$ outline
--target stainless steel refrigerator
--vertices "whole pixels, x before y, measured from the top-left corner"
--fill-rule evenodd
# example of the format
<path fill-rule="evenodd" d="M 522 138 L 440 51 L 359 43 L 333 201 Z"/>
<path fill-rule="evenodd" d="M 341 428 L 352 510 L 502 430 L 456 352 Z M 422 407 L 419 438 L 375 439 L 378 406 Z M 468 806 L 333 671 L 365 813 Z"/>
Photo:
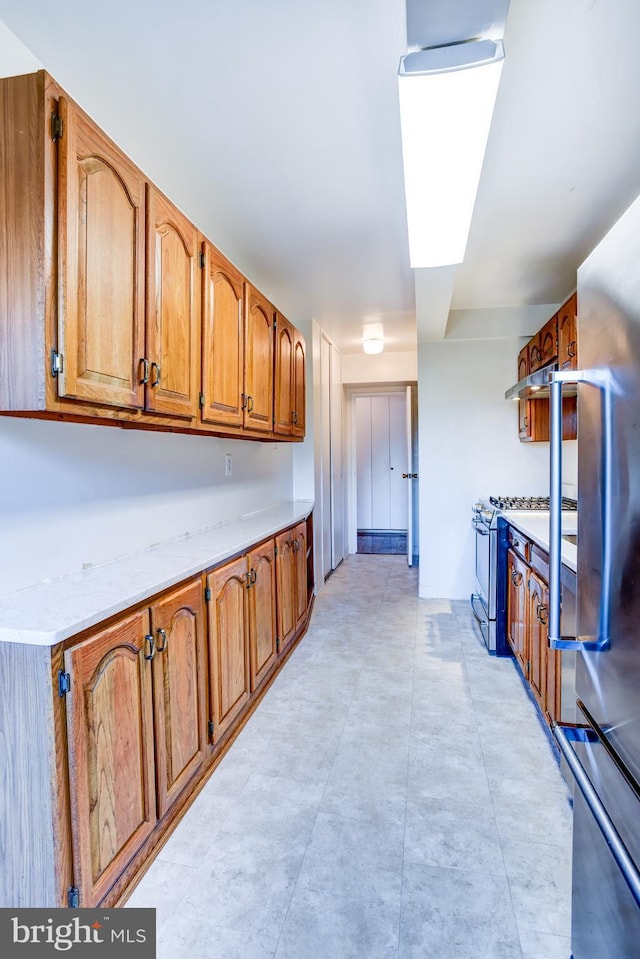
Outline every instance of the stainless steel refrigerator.
<path fill-rule="evenodd" d="M 556 737 L 574 778 L 574 815 L 572 904 L 572 949 L 574 959 L 638 959 L 640 953 L 640 197 L 615 225 L 578 270 L 578 345 L 580 372 L 553 373 L 551 385 L 551 575 L 550 646 L 579 649 L 576 670 L 577 721 L 583 729 L 556 727 Z M 561 400 L 564 384 L 573 380 L 578 384 L 578 452 L 577 637 L 560 637 L 560 578 Z"/>

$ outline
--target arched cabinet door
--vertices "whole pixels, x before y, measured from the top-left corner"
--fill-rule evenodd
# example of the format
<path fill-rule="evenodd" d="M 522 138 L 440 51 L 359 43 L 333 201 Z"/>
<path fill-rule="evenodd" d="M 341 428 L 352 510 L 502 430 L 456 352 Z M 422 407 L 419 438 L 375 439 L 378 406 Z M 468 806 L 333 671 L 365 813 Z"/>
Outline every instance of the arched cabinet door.
<path fill-rule="evenodd" d="M 275 412 L 274 432 L 285 435 L 291 435 L 293 424 L 293 411 L 294 407 L 293 384 L 294 328 L 281 314 L 277 313 L 276 318 L 275 384 L 274 394 Z"/>
<path fill-rule="evenodd" d="M 248 582 L 247 557 L 241 557 L 209 573 L 207 581 L 211 596 L 209 604 L 209 647 L 210 697 L 214 728 L 213 733 L 214 742 L 218 740 L 238 715 L 248 700 L 250 685 L 246 597 Z"/>
<path fill-rule="evenodd" d="M 144 262 L 145 184 L 143 175 L 88 117 L 64 96 L 58 101 L 63 133 L 59 143 L 58 182 L 58 249 L 59 271 L 58 308 L 58 343 L 62 358 L 57 378 L 59 396 L 127 408 L 141 408 L 145 399 L 139 373 L 140 358 L 144 356 Z"/>
<path fill-rule="evenodd" d="M 145 609 L 99 632 L 64 653 L 65 669 L 70 675 L 70 690 L 66 697 L 74 877 L 82 905 L 98 904 L 154 828 L 156 822 L 151 661 L 146 659 L 150 651 L 148 613 Z"/>
<path fill-rule="evenodd" d="M 250 658 L 251 692 L 255 690 L 271 671 L 277 659 L 277 630 L 276 625 L 275 542 L 271 539 L 252 550 L 248 555 L 250 585 L 247 591 Z"/>
<path fill-rule="evenodd" d="M 306 377 L 305 373 L 306 351 L 305 340 L 301 333 L 294 329 L 294 347 L 293 352 L 292 375 L 293 382 L 292 387 L 293 406 L 292 417 L 292 435 L 304 438 L 306 425 Z"/>
<path fill-rule="evenodd" d="M 196 416 L 200 379 L 200 313 L 201 305 L 199 260 L 200 248 L 198 231 L 188 219 L 156 189 L 147 184 L 146 332 L 145 367 L 142 378 L 146 380 L 145 406 L 149 410 L 190 419 Z"/>
<path fill-rule="evenodd" d="M 277 560 L 276 567 L 277 589 L 277 625 L 281 653 L 292 639 L 296 628 L 296 588 L 295 584 L 296 570 L 293 530 L 288 530 L 276 536 Z"/>
<path fill-rule="evenodd" d="M 245 400 L 243 389 L 244 377 L 244 350 L 243 277 L 210 243 L 204 243 L 204 254 L 202 349 L 202 421 L 208 423 L 241 428 L 243 424 Z"/>
<path fill-rule="evenodd" d="M 244 424 L 245 428 L 262 432 L 273 432 L 274 339 L 274 326 L 275 312 L 274 307 L 254 288 L 247 283 L 245 334 L 245 395 Z"/>
<path fill-rule="evenodd" d="M 153 663 L 154 709 L 158 802 L 158 814 L 161 819 L 203 764 L 207 749 L 207 727 L 205 667 L 206 656 L 202 582 L 199 578 L 169 595 L 151 608 L 151 623 L 155 646 Z"/>

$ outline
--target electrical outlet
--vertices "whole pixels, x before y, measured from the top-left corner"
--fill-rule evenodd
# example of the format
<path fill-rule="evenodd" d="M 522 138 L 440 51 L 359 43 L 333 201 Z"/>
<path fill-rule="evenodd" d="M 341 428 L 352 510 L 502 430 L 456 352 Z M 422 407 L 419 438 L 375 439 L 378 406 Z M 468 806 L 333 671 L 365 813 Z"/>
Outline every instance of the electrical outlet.
<path fill-rule="evenodd" d="M 232 476 L 232 454 L 226 452 L 225 457 L 225 476 L 229 477 Z"/>

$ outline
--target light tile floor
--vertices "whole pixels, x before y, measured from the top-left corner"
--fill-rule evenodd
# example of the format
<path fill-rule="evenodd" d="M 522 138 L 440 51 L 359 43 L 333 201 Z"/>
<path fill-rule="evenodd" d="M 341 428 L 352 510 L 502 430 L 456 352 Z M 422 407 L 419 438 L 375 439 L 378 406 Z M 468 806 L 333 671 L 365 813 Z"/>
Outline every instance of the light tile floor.
<path fill-rule="evenodd" d="M 571 816 L 568 795 L 546 736 L 511 660 L 489 658 L 465 602 L 418 600 L 416 575 L 402 556 L 352 555 L 339 567 L 317 599 L 309 631 L 127 904 L 157 907 L 158 959 L 517 959 L 568 959 L 570 952 L 570 862 Z"/>

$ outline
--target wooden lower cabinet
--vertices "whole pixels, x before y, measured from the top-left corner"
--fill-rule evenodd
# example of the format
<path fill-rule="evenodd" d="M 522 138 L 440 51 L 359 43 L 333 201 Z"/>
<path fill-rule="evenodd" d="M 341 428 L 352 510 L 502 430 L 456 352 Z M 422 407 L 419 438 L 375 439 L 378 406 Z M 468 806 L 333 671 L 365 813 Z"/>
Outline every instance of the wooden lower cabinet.
<path fill-rule="evenodd" d="M 70 677 L 70 692 L 67 698 L 67 722 L 74 878 L 83 905 L 99 903 L 154 828 L 157 820 L 155 784 L 153 717 L 151 662 L 146 659 L 149 654 L 149 611 L 137 612 L 65 653 L 65 668 Z"/>
<path fill-rule="evenodd" d="M 251 548 L 247 553 L 212 570 L 203 570 L 191 579 L 93 629 L 50 648 L 0 642 L 0 668 L 13 679 L 4 689 L 2 726 L 10 746 L 3 767 L 3 785 L 7 799 L 0 824 L 4 869 L 0 871 L 0 907 L 121 906 L 142 867 L 155 853 L 218 762 L 309 622 L 313 589 L 311 545 L 312 516 Z M 278 656 L 277 628 L 283 621 L 292 627 Z M 276 538 L 282 549 L 276 556 Z"/>
<path fill-rule="evenodd" d="M 510 548 L 507 555 L 507 574 L 508 578 L 507 591 L 507 618 L 508 640 L 526 678 L 528 678 L 529 659 L 527 625 L 527 601 L 526 586 L 529 566 Z"/>
<path fill-rule="evenodd" d="M 507 633 L 510 644 L 524 676 L 529 682 L 534 696 L 548 723 L 561 719 L 561 674 L 562 666 L 561 653 L 548 647 L 548 626 L 549 590 L 546 580 L 513 550 L 509 549 L 507 555 Z M 541 565 L 545 576 L 548 572 L 548 557 L 539 547 L 533 546 L 531 563 L 539 569 Z"/>
<path fill-rule="evenodd" d="M 71 689 L 67 696 L 67 725 L 74 876 L 82 906 L 100 902 L 204 761 L 206 742 L 206 718 L 204 672 L 203 598 L 200 577 L 149 608 L 133 613 L 65 652 L 64 662 Z"/>
<path fill-rule="evenodd" d="M 277 560 L 278 634 L 280 651 L 284 650 L 292 640 L 302 620 L 306 614 L 308 597 L 307 592 L 307 552 L 306 548 L 307 538 L 306 523 L 304 522 L 276 537 Z"/>
<path fill-rule="evenodd" d="M 224 734 L 248 701 L 250 692 L 250 683 L 246 596 L 248 583 L 247 557 L 243 556 L 215 570 L 207 576 L 207 582 L 211 595 L 209 603 L 209 654 L 211 710 L 213 726 L 212 738 L 215 743 Z"/>
<path fill-rule="evenodd" d="M 272 670 L 276 662 L 278 652 L 276 602 L 276 568 L 275 541 L 271 539 L 252 550 L 248 557 L 249 570 L 252 583 L 247 593 L 250 665 L 250 682 L 251 692 L 255 691 Z"/>

